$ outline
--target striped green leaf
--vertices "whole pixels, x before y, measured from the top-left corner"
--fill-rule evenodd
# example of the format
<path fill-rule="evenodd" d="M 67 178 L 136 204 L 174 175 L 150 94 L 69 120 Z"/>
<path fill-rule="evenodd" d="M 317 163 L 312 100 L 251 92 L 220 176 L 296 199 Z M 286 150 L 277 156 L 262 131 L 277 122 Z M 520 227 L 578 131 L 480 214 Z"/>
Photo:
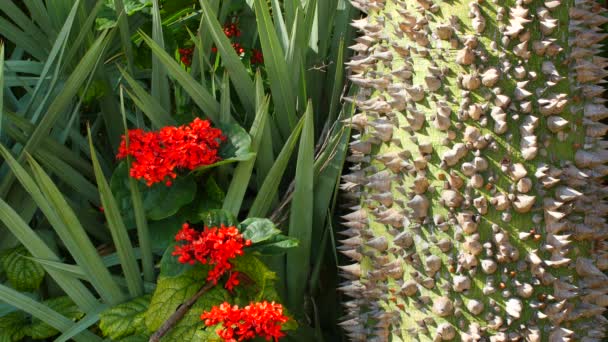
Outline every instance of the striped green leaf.
<path fill-rule="evenodd" d="M 143 283 L 128 233 L 120 214 L 118 206 L 107 181 L 100 166 L 93 144 L 91 133 L 89 127 L 88 132 L 89 144 L 95 173 L 102 204 L 104 208 L 104 213 L 118 254 L 121 262 L 121 266 L 126 278 L 129 292 L 132 297 L 136 297 L 143 294 Z"/>
<path fill-rule="evenodd" d="M 304 125 L 300 139 L 295 180 L 295 185 L 291 207 L 288 236 L 299 241 L 299 246 L 287 252 L 286 261 L 286 274 L 288 298 L 288 303 L 292 309 L 298 311 L 302 308 L 310 267 L 310 249 L 312 237 L 312 229 L 313 219 L 312 215 L 314 202 L 313 186 L 314 182 L 314 128 L 312 103 L 308 102 Z"/>

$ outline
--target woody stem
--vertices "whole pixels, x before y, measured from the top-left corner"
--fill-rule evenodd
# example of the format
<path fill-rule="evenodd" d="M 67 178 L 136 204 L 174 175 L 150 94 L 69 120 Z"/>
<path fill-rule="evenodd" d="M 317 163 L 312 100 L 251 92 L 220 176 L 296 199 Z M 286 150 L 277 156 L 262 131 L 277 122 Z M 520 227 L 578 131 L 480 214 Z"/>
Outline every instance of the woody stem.
<path fill-rule="evenodd" d="M 181 305 L 178 308 L 149 339 L 149 342 L 157 342 L 182 319 L 185 315 L 201 296 L 209 290 L 216 285 L 212 282 L 208 282 L 194 295 L 189 299 Z"/>

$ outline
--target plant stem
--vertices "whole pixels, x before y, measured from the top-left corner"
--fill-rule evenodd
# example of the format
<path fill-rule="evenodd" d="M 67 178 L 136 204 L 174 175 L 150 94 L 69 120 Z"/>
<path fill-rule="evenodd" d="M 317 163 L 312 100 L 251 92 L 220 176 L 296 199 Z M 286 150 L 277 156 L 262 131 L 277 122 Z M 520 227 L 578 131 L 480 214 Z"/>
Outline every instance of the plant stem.
<path fill-rule="evenodd" d="M 216 285 L 212 282 L 208 282 L 193 296 L 181 305 L 163 324 L 154 334 L 150 337 L 149 342 L 157 342 L 170 330 L 177 324 L 196 302 L 202 295 Z"/>

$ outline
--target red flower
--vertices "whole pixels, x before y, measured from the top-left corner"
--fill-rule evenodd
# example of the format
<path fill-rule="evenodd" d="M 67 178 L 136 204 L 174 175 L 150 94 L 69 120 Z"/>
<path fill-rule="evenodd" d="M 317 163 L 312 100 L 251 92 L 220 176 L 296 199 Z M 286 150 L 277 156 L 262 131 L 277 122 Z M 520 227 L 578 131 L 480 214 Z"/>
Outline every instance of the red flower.
<path fill-rule="evenodd" d="M 230 275 L 227 281 L 226 280 L 225 288 L 232 292 L 232 291 L 236 285 L 237 286 L 240 282 L 238 278 L 238 277 L 240 273 L 237 271 L 233 271 Z"/>
<path fill-rule="evenodd" d="M 237 43 L 233 43 L 232 45 L 234 49 L 238 55 L 242 55 L 245 51 L 245 50 L 241 45 L 240 43 L 236 42 Z"/>
<path fill-rule="evenodd" d="M 264 60 L 263 55 L 261 51 L 256 49 L 252 49 L 251 52 L 250 62 L 252 65 L 259 64 L 263 64 L 264 62 Z"/>
<path fill-rule="evenodd" d="M 191 65 L 192 60 L 193 48 L 179 48 L 178 51 L 180 55 L 180 59 L 184 65 L 189 66 Z"/>
<path fill-rule="evenodd" d="M 285 335 L 281 330 L 282 325 L 288 321 L 288 317 L 283 314 L 283 308 L 281 304 L 265 302 L 251 303 L 242 309 L 237 306 L 232 306 L 226 302 L 218 306 L 213 307 L 210 311 L 202 313 L 201 318 L 207 326 L 213 326 L 221 323 L 223 327 L 217 330 L 217 335 L 227 342 L 234 342 L 252 339 L 258 336 L 262 337 L 268 340 L 274 339 L 276 341 Z"/>
<path fill-rule="evenodd" d="M 238 28 L 237 23 L 228 23 L 226 24 L 225 24 L 223 29 L 225 34 L 228 38 L 236 37 L 240 37 L 241 33 L 241 32 Z"/>
<path fill-rule="evenodd" d="M 187 263 L 194 264 L 197 260 L 203 264 L 214 265 L 214 269 L 209 270 L 207 280 L 216 283 L 228 271 L 232 268 L 232 264 L 228 261 L 243 254 L 243 248 L 247 246 L 251 245 L 251 241 L 243 238 L 236 227 L 232 226 L 227 227 L 223 224 L 219 227 L 205 227 L 203 232 L 199 232 L 193 229 L 185 222 L 175 237 L 176 241 L 186 241 L 185 244 L 176 246 L 172 255 L 179 256 L 178 261 L 181 263 Z M 226 288 L 231 289 L 238 284 L 237 274 L 229 278 Z"/>
<path fill-rule="evenodd" d="M 165 182 L 167 186 L 171 186 L 171 179 L 177 178 L 176 169 L 183 168 L 191 170 L 199 166 L 212 164 L 220 160 L 218 153 L 220 142 L 226 140 L 220 129 L 212 128 L 209 121 L 196 118 L 191 124 L 176 127 L 168 125 L 157 132 L 146 132 L 140 129 L 128 130 L 129 145 L 127 149 L 124 135 L 118 150 L 117 158 L 121 159 L 130 156 L 134 158 L 130 171 L 130 176 L 137 179 L 144 179 L 148 186 L 158 182 Z"/>

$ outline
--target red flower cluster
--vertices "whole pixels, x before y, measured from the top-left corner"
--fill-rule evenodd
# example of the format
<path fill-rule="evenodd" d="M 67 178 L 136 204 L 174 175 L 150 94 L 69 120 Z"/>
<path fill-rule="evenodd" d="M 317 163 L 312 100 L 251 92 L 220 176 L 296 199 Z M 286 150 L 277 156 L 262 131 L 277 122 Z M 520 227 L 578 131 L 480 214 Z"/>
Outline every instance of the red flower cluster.
<path fill-rule="evenodd" d="M 227 227 L 223 224 L 219 227 L 205 227 L 203 232 L 196 231 L 190 227 L 188 223 L 184 223 L 181 229 L 175 237 L 175 241 L 186 241 L 186 244 L 176 246 L 172 255 L 176 256 L 179 255 L 178 261 L 181 263 L 187 263 L 194 264 L 197 260 L 203 264 L 214 265 L 214 269 L 209 270 L 207 280 L 212 281 L 216 284 L 223 274 L 231 269 L 232 265 L 229 260 L 243 254 L 243 248 L 251 245 L 251 241 L 243 238 L 236 227 L 232 226 Z M 229 289 L 238 284 L 237 274 L 230 277 L 229 282 L 225 285 Z"/>
<path fill-rule="evenodd" d="M 212 128 L 209 121 L 196 118 L 188 125 L 163 127 L 160 131 L 146 132 L 140 129 L 128 130 L 129 144 L 127 149 L 124 135 L 119 148 L 117 158 L 121 159 L 130 156 L 134 158 L 130 171 L 130 176 L 137 179 L 144 179 L 149 187 L 155 183 L 164 181 L 167 186 L 171 185 L 170 179 L 175 178 L 177 167 L 191 170 L 199 166 L 212 164 L 221 159 L 218 155 L 219 144 L 225 139 L 220 129 Z"/>
<path fill-rule="evenodd" d="M 218 306 L 213 307 L 210 312 L 205 312 L 201 315 L 201 319 L 205 322 L 206 326 L 213 326 L 221 323 L 223 327 L 216 332 L 225 342 L 234 342 L 252 339 L 258 336 L 262 337 L 268 340 L 274 339 L 275 342 L 285 334 L 281 332 L 281 326 L 289 320 L 283 313 L 283 305 L 265 302 L 251 303 L 242 309 L 237 306 L 232 306 L 226 302 Z"/>
<path fill-rule="evenodd" d="M 225 34 L 228 38 L 236 37 L 240 37 L 241 33 L 240 29 L 238 27 L 236 22 L 232 22 L 234 23 L 226 23 L 224 26 L 223 30 Z"/>
<path fill-rule="evenodd" d="M 192 61 L 193 48 L 181 48 L 179 49 L 180 59 L 181 61 L 184 65 L 189 66 L 191 65 Z"/>
<path fill-rule="evenodd" d="M 229 23 L 224 24 L 223 30 L 226 36 L 230 38 L 236 37 L 237 38 L 241 36 L 241 32 L 238 26 L 238 21 L 234 21 Z M 263 57 L 262 52 L 256 49 L 251 49 L 250 63 L 253 65 L 258 64 L 263 64 L 264 60 Z M 246 49 L 238 42 L 232 42 L 232 46 L 237 54 L 237 55 L 242 56 L 246 53 Z M 214 45 L 211 49 L 212 53 L 217 53 L 218 49 Z"/>
<path fill-rule="evenodd" d="M 264 60 L 263 55 L 261 51 L 256 49 L 252 49 L 251 51 L 251 55 L 250 62 L 252 65 L 259 64 L 263 64 L 264 62 Z"/>

